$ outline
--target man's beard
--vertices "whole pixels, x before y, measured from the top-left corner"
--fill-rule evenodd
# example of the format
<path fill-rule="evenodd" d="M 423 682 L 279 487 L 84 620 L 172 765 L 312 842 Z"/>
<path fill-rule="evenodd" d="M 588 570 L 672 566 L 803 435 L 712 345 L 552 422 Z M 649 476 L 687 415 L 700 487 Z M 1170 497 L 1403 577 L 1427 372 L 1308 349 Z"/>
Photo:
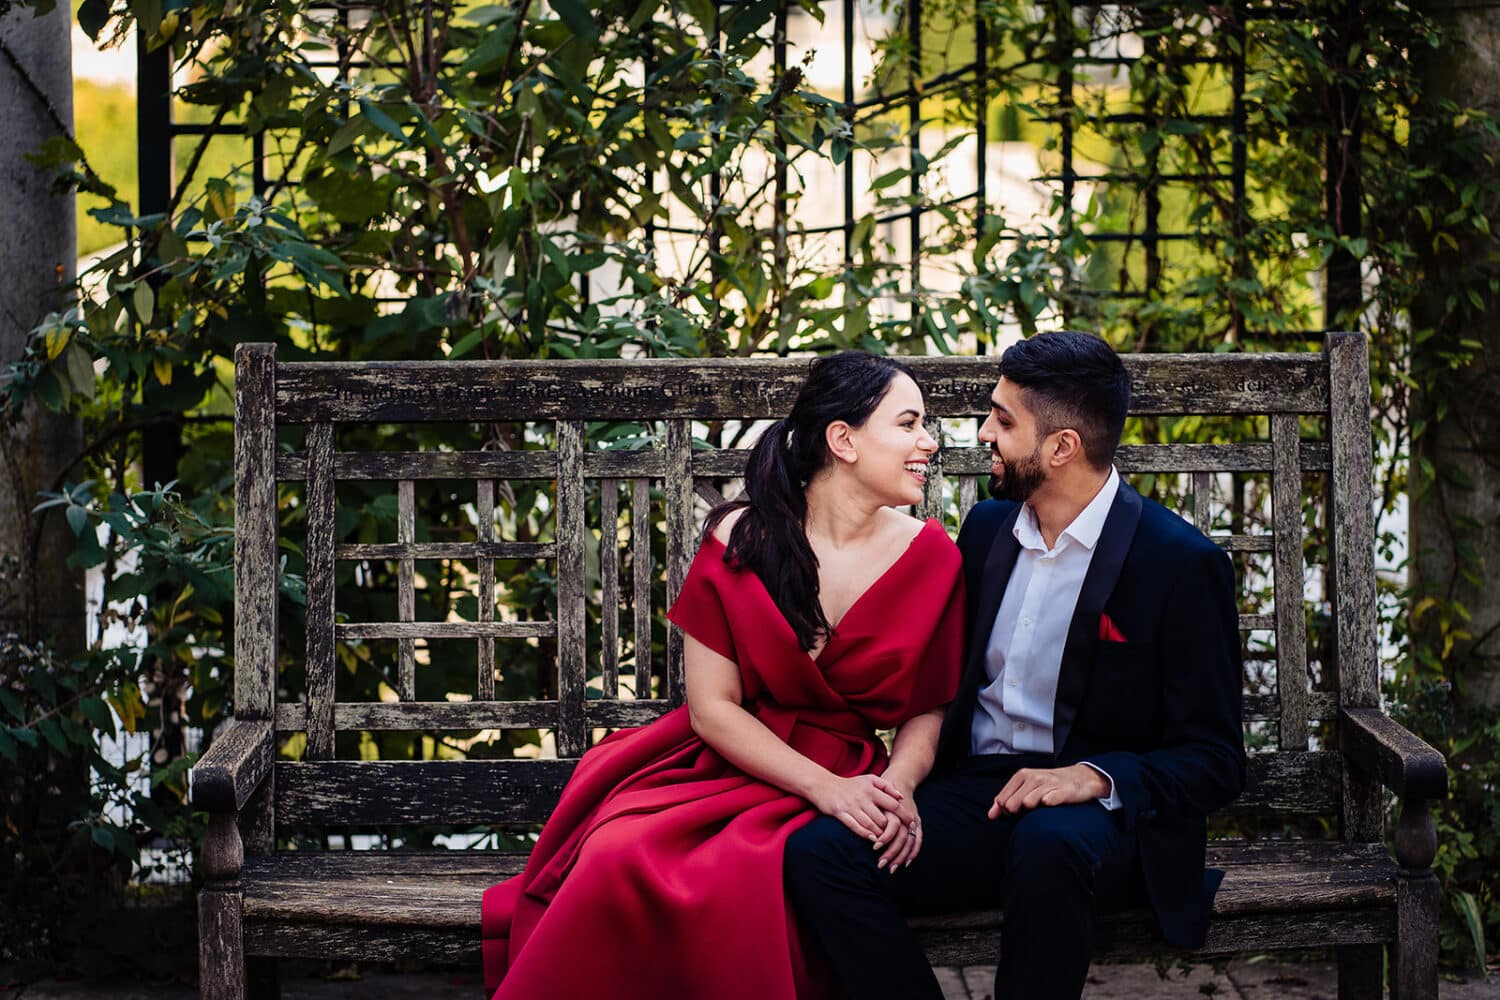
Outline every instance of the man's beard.
<path fill-rule="evenodd" d="M 991 498 L 1022 502 L 1028 500 L 1045 481 L 1046 475 L 1041 456 L 1041 445 L 1039 441 L 1032 453 L 1022 460 L 1014 463 L 1002 456 L 1004 476 L 992 475 L 989 482 Z"/>

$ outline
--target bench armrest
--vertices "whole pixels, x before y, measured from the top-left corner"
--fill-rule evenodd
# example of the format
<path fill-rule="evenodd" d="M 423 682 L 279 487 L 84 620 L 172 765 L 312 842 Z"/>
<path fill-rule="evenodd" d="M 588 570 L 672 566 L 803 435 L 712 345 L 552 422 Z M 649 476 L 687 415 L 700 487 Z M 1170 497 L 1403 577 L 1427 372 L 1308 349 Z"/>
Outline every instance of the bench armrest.
<path fill-rule="evenodd" d="M 1383 785 L 1404 799 L 1439 800 L 1447 794 L 1447 763 L 1442 754 L 1378 709 L 1372 708 L 1343 708 L 1341 712 L 1342 748 L 1347 758 L 1362 770 L 1377 777 Z"/>
<path fill-rule="evenodd" d="M 275 754 L 273 725 L 270 721 L 233 720 L 190 771 L 190 797 L 194 807 L 210 812 L 236 812 L 242 808 L 269 773 L 274 763 Z"/>

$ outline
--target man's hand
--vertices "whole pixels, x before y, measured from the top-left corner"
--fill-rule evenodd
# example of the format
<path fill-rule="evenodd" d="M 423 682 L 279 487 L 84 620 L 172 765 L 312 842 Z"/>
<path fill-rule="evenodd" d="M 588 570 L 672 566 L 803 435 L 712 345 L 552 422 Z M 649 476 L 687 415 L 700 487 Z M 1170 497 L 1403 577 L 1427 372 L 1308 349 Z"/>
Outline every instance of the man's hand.
<path fill-rule="evenodd" d="M 1052 806 L 1086 802 L 1107 797 L 1111 790 L 1110 782 L 1099 772 L 1085 764 L 1077 764 L 1068 767 L 1052 769 L 1022 769 L 1017 771 L 995 798 L 986 815 L 992 819 L 1042 806 Z"/>

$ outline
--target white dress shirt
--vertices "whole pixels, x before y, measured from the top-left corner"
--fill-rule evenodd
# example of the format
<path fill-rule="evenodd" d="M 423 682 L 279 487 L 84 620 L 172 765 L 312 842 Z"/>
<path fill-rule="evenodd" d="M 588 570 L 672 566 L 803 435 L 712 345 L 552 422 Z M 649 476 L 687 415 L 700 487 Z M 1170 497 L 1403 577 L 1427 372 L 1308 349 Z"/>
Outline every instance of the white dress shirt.
<path fill-rule="evenodd" d="M 1119 474 L 1112 467 L 1107 480 L 1090 502 L 1048 549 L 1031 504 L 1024 504 L 1012 532 L 1021 546 L 988 641 L 986 656 L 987 685 L 980 691 L 971 729 L 971 749 L 974 754 L 1054 753 L 1053 718 L 1061 663 L 1071 621 L 1097 543 L 1119 487 Z M 1111 782 L 1110 796 L 1097 800 L 1108 809 L 1121 806 L 1109 774 L 1096 767 Z"/>

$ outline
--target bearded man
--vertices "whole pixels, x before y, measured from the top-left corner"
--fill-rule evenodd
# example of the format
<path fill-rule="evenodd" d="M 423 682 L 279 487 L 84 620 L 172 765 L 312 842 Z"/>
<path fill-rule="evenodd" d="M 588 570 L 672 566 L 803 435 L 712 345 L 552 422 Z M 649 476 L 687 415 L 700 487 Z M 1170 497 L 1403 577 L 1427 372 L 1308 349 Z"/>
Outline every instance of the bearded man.
<path fill-rule="evenodd" d="M 1232 565 L 1224 552 L 1186 521 L 1124 484 L 1112 463 L 1130 403 L 1129 377 L 1115 352 L 1098 337 L 1069 332 L 1038 334 L 1007 349 L 979 437 L 992 451 L 991 499 L 974 506 L 960 531 L 969 605 L 964 678 L 946 714 L 933 775 L 916 793 L 918 854 L 895 870 L 839 822 L 823 817 L 793 835 L 786 848 L 784 878 L 802 924 L 821 943 L 848 998 L 941 998 L 941 990 L 905 919 L 909 915 L 1002 907 L 995 1000 L 1079 997 L 1092 959 L 1096 915 L 1148 904 L 1167 943 L 1189 949 L 1203 943 L 1220 872 L 1205 870 L 1206 816 L 1237 797 L 1245 782 L 1239 633 Z"/>

